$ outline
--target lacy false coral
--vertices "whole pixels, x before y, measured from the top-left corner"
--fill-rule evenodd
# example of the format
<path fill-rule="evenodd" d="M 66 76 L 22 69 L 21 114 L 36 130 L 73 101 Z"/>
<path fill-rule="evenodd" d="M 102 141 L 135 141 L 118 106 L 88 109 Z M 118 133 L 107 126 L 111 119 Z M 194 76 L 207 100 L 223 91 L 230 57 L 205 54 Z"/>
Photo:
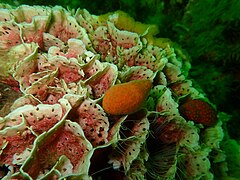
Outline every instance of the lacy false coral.
<path fill-rule="evenodd" d="M 197 117 L 196 121 L 185 116 L 185 108 L 177 109 L 184 104 L 199 98 L 197 102 L 204 102 L 208 107 L 212 106 L 208 100 L 202 93 L 192 86 L 192 82 L 187 77 L 190 66 L 188 56 L 182 52 L 180 48 L 170 41 L 154 38 L 155 26 L 149 25 L 142 25 L 136 22 L 121 12 L 117 12 L 99 16 L 91 15 L 85 10 L 78 9 L 75 14 L 59 6 L 54 7 L 32 6 L 23 5 L 17 8 L 7 7 L 0 9 L 0 44 L 1 82 L 11 85 L 15 83 L 22 97 L 15 100 L 9 109 L 9 114 L 0 117 L 0 154 L 1 178 L 18 179 L 62 179 L 66 178 L 93 179 L 100 177 L 138 179 L 173 179 L 177 176 L 190 179 L 210 179 L 214 177 L 210 170 L 212 161 L 209 157 L 221 151 L 217 145 L 222 139 L 221 120 L 215 118 L 209 127 L 200 120 L 195 109 L 191 111 L 191 117 Z M 117 102 L 121 101 L 130 103 L 131 111 Z M 113 87 L 115 92 L 110 94 L 104 106 L 104 97 Z M 116 110 L 111 114 L 105 107 Z M 135 92 L 137 104 L 133 106 Z M 134 84 L 133 89 L 125 84 Z M 122 91 L 117 92 L 119 87 L 124 87 Z M 218 133 L 219 138 L 211 138 Z M 150 86 L 145 88 L 144 82 Z M 211 112 L 216 111 L 213 106 Z"/>

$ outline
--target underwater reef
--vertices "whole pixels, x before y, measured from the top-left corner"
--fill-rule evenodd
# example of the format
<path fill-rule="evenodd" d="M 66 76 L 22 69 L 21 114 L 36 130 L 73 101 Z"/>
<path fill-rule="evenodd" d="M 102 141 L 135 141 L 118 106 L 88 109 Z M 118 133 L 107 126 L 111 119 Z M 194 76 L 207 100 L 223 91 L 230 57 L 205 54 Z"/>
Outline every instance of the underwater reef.
<path fill-rule="evenodd" d="M 227 134 L 227 123 L 231 117 L 227 114 L 219 111 L 199 86 L 195 86 L 189 75 L 191 66 L 189 54 L 178 45 L 168 39 L 158 37 L 160 29 L 155 25 L 143 24 L 121 11 L 98 15 L 91 14 L 85 9 L 68 10 L 60 6 L 34 6 L 22 5 L 17 7 L 4 4 L 0 4 L 0 94 L 0 178 L 5 179 L 147 179 L 198 179 L 235 178 L 239 177 L 239 144 Z"/>

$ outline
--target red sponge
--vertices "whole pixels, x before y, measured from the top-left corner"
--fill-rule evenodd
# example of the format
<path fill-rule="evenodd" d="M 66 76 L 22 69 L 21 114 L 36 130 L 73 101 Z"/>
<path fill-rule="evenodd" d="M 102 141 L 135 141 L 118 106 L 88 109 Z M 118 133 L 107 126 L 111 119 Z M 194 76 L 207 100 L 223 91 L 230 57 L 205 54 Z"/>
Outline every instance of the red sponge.
<path fill-rule="evenodd" d="M 190 100 L 185 103 L 182 105 L 181 105 L 179 109 L 180 113 L 185 119 L 193 121 L 197 123 L 200 123 L 207 126 L 214 126 L 217 120 L 217 113 L 215 109 L 208 103 L 204 101 L 199 99 L 194 99 L 196 100 Z"/>

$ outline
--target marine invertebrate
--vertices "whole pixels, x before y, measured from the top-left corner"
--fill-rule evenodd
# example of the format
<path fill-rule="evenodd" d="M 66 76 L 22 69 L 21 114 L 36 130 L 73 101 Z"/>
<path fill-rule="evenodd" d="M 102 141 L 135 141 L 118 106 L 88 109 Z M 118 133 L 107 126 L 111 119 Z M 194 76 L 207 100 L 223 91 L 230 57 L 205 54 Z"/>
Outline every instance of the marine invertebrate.
<path fill-rule="evenodd" d="M 193 99 L 195 100 L 190 100 L 185 103 L 182 105 L 181 105 L 179 109 L 182 116 L 186 118 L 187 120 L 191 120 L 197 123 L 200 123 L 207 126 L 212 126 L 216 124 L 217 118 L 217 113 L 215 109 L 208 103 L 202 100 L 198 99 Z"/>
<path fill-rule="evenodd" d="M 103 107 L 106 112 L 113 115 L 119 115 L 130 114 L 136 112 L 141 106 L 146 99 L 147 95 L 151 88 L 152 84 L 150 80 L 134 80 L 136 81 L 132 81 L 125 83 L 113 86 L 107 90 L 103 99 Z"/>
<path fill-rule="evenodd" d="M 78 9 L 75 14 L 59 6 L 52 7 L 34 6 L 24 5 L 16 8 L 5 6 L 0 11 L 1 18 L 0 27 L 0 41 L 1 63 L 7 61 L 6 66 L 2 66 L 3 70 L 1 76 L 7 79 L 13 79 L 22 96 L 14 101 L 7 115 L 0 117 L 0 169 L 2 178 L 28 179 L 53 178 L 67 178 L 90 179 L 94 177 L 101 177 L 101 167 L 108 168 L 108 172 L 118 175 L 120 169 L 128 179 L 147 179 L 150 170 L 156 178 L 166 177 L 175 178 L 178 168 L 182 168 L 183 176 L 200 177 L 207 175 L 212 178 L 208 165 L 203 171 L 196 169 L 193 173 L 189 173 L 185 168 L 194 168 L 199 161 L 192 158 L 195 152 L 202 154 L 208 159 L 208 154 L 204 153 L 207 148 L 209 151 L 220 148 L 207 143 L 202 144 L 206 139 L 200 136 L 201 129 L 192 121 L 188 121 L 178 110 L 179 105 L 186 101 L 187 97 L 206 100 L 205 96 L 195 88 L 187 77 L 190 66 L 188 58 L 181 49 L 169 41 L 155 38 L 156 30 L 153 26 L 143 25 L 118 12 L 100 16 L 91 15 L 87 10 Z M 156 143 L 165 147 L 174 147 L 170 159 L 149 149 Z M 211 130 L 207 123 L 202 123 L 207 137 L 221 131 L 221 124 L 216 125 L 211 122 Z M 161 164 L 168 163 L 164 168 L 151 168 L 148 163 L 155 159 Z M 177 167 L 183 155 L 190 160 L 188 166 Z M 107 153 L 102 163 L 96 160 L 101 152 Z M 222 139 L 208 138 L 217 145 Z M 130 23 L 131 27 L 126 27 L 126 23 Z M 207 108 L 200 108 L 200 112 Z"/>

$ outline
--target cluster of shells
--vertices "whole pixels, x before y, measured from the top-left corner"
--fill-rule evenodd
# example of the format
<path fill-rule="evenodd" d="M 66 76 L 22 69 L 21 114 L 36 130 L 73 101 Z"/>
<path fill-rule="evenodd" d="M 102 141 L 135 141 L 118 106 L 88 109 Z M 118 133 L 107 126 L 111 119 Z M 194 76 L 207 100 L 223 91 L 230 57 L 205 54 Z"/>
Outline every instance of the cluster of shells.
<path fill-rule="evenodd" d="M 156 44 L 151 42 L 151 38 L 147 38 L 148 27 L 143 34 L 127 31 L 121 23 L 121 13 L 117 12 L 102 16 L 91 15 L 85 10 L 79 9 L 75 12 L 67 10 L 61 7 L 23 6 L 15 8 L 5 5 L 1 5 L 0 14 L 0 76 L 11 84 L 19 84 L 18 89 L 22 96 L 15 100 L 6 116 L 0 117 L 0 177 L 7 179 L 93 179 L 103 176 L 104 169 L 126 177 L 130 179 L 174 179 L 178 177 L 185 179 L 213 179 L 213 174 L 210 170 L 213 163 L 217 161 L 213 154 L 209 160 L 209 153 L 220 154 L 219 143 L 223 139 L 223 134 L 220 120 L 213 127 L 206 127 L 184 119 L 178 111 L 179 104 L 187 97 L 193 99 L 207 99 L 204 95 L 192 86 L 192 81 L 186 79 L 190 66 L 187 56 L 178 48 L 174 48 L 173 44 L 164 42 Z M 153 82 L 153 86 L 142 110 L 130 115 L 108 115 L 102 107 L 102 99 L 106 91 L 113 85 L 127 82 L 139 79 L 148 79 Z M 181 132 L 174 138 L 170 137 L 177 128 Z M 101 155 L 105 153 L 103 161 L 98 161 Z"/>

